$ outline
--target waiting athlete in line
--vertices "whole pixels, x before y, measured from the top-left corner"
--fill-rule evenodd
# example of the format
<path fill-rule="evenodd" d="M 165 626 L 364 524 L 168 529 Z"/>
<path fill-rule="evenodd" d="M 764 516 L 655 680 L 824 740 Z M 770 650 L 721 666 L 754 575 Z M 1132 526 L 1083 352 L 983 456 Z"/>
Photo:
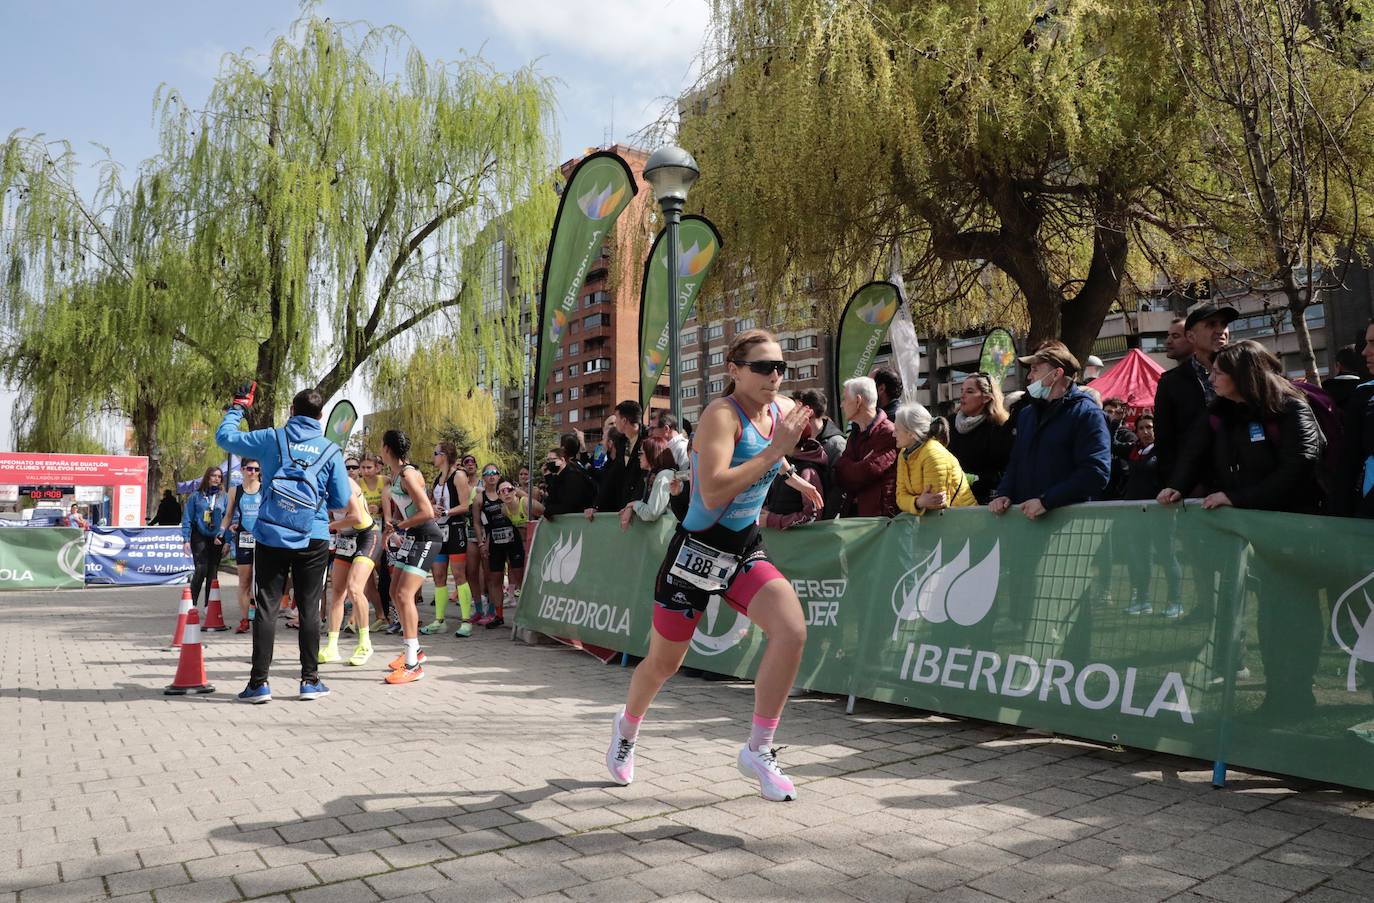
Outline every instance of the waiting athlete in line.
<path fill-rule="evenodd" d="M 330 581 L 331 589 L 327 612 L 327 637 L 325 647 L 319 651 L 318 661 L 322 664 L 339 662 L 341 658 L 337 647 L 343 615 L 345 596 L 353 603 L 352 617 L 358 636 L 358 642 L 347 663 L 352 666 L 363 666 L 372 655 L 366 586 L 381 554 L 381 534 L 368 509 L 365 498 L 356 479 L 360 464 L 357 458 L 347 457 L 346 464 L 352 493 L 348 506 L 328 526 L 335 535 L 335 547 Z"/>
<path fill-rule="evenodd" d="M 391 585 L 393 603 L 399 615 L 402 628 L 404 653 L 390 663 L 391 671 L 384 680 L 391 684 L 409 683 L 422 678 L 424 655 L 419 649 L 419 618 L 415 600 L 418 589 L 429 574 L 430 568 L 441 544 L 441 535 L 435 520 L 435 512 L 421 473 L 408 459 L 411 443 L 407 436 L 399 430 L 387 430 L 382 437 L 382 454 L 384 462 L 393 474 L 390 490 L 394 521 L 388 525 L 395 530 L 387 535 L 387 545 L 394 547 L 394 564 Z"/>
<path fill-rule="evenodd" d="M 432 490 L 432 498 L 442 543 L 431 569 L 435 586 L 435 620 L 421 629 L 423 635 L 443 633 L 446 629 L 446 611 L 450 596 L 447 586 L 450 570 L 452 571 L 462 619 L 455 633 L 458 638 L 470 636 L 472 631 L 473 599 L 467 580 L 466 554 L 468 541 L 468 504 L 471 494 L 466 472 L 459 466 L 457 448 L 453 442 L 445 440 L 437 443 L 433 455 L 437 471 Z"/>
<path fill-rule="evenodd" d="M 726 396 L 711 403 L 703 413 L 693 441 L 690 507 L 683 523 L 678 527 L 657 576 L 649 654 L 634 671 L 624 710 L 615 717 L 606 763 L 614 781 L 626 786 L 633 779 L 635 746 L 642 721 L 659 688 L 680 668 L 697 624 L 712 595 L 718 595 L 761 628 L 768 642 L 755 679 L 755 705 L 749 741 L 738 751 L 737 766 L 743 775 L 759 782 L 762 796 L 773 801 L 795 800 L 797 790 L 778 764 L 774 734 L 801 661 L 806 635 L 805 619 L 795 590 L 769 560 L 761 542 L 758 520 L 769 487 L 800 439 L 812 415 L 809 409 L 777 394 L 786 366 L 776 337 L 764 330 L 749 330 L 736 335 L 726 355 L 728 379 Z M 819 492 L 789 467 L 786 481 L 819 508 L 824 504 Z"/>

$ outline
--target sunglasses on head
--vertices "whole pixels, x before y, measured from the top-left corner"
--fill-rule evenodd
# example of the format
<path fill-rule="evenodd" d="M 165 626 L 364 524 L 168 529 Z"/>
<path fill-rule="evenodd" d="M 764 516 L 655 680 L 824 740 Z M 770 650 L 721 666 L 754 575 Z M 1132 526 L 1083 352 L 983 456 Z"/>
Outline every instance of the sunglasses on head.
<path fill-rule="evenodd" d="M 786 362 L 782 360 L 757 360 L 753 361 L 735 360 L 730 363 L 746 367 L 754 373 L 765 376 L 775 372 L 779 375 L 784 375 L 786 370 Z"/>

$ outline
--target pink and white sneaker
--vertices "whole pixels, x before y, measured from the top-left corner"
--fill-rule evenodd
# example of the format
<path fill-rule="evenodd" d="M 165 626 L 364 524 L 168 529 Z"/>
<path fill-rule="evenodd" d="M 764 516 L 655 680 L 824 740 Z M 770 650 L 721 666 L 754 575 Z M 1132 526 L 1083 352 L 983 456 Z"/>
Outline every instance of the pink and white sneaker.
<path fill-rule="evenodd" d="M 635 741 L 624 739 L 621 729 L 621 714 L 617 714 L 613 720 L 613 736 L 606 755 L 606 765 L 613 780 L 619 785 L 626 786 L 632 782 L 634 775 L 634 755 Z"/>
<path fill-rule="evenodd" d="M 793 783 L 781 769 L 777 761 L 777 752 L 783 747 L 764 747 L 757 751 L 750 750 L 747 742 L 740 750 L 737 761 L 738 770 L 744 777 L 759 781 L 761 795 L 766 799 L 772 801 L 791 801 L 796 799 L 796 791 Z"/>

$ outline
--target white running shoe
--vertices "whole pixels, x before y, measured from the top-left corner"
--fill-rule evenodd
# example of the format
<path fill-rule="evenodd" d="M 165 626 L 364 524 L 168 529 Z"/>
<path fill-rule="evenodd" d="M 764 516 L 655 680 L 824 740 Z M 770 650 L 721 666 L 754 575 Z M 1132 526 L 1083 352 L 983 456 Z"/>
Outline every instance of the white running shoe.
<path fill-rule="evenodd" d="M 766 747 L 756 751 L 750 750 L 747 743 L 740 750 L 737 761 L 738 768 L 742 775 L 759 782 L 761 794 L 765 799 L 772 801 L 791 801 L 796 799 L 796 791 L 793 783 L 780 768 L 777 761 L 777 753 L 782 747 Z"/>
<path fill-rule="evenodd" d="M 626 786 L 632 782 L 634 775 L 634 754 L 635 742 L 624 738 L 621 731 L 621 714 L 617 714 L 613 720 L 613 736 L 606 755 L 606 765 L 613 780 L 619 785 Z"/>

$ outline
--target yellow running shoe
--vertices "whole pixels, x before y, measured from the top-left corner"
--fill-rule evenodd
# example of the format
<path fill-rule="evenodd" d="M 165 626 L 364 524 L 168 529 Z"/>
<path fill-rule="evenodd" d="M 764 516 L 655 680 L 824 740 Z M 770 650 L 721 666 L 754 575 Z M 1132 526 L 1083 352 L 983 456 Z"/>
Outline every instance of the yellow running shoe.
<path fill-rule="evenodd" d="M 373 653 L 373 648 L 369 645 L 358 644 L 348 662 L 349 666 L 361 666 L 367 663 Z"/>
<path fill-rule="evenodd" d="M 422 665 L 417 662 L 415 666 L 407 668 L 403 667 L 392 671 L 385 678 L 385 682 L 395 685 L 413 682 L 422 679 L 424 675 Z"/>
<path fill-rule="evenodd" d="M 341 657 L 338 652 L 337 647 L 327 647 L 318 651 L 317 656 L 317 660 L 318 664 L 335 663 L 341 661 Z"/>

